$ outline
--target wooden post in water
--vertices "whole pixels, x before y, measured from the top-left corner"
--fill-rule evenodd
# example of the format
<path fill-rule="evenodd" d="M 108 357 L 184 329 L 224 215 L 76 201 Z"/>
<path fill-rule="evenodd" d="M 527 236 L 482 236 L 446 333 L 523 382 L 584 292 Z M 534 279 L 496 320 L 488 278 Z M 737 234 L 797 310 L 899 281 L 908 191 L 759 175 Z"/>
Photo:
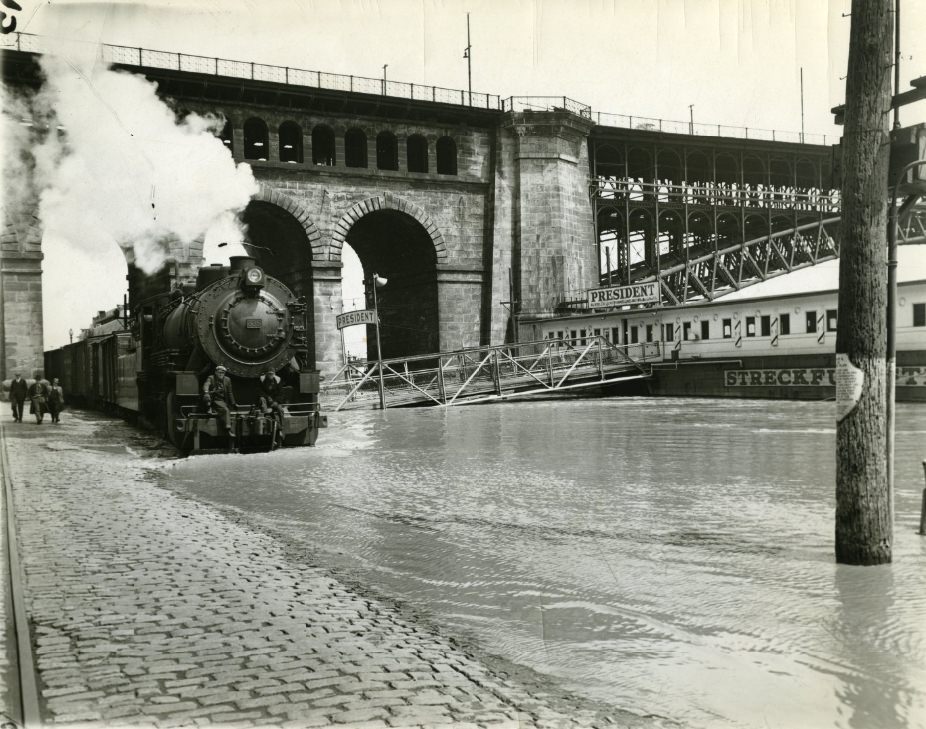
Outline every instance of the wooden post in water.
<path fill-rule="evenodd" d="M 893 12 L 892 0 L 853 0 L 846 91 L 842 195 L 841 249 L 839 273 L 839 315 L 836 346 L 836 493 L 835 554 L 838 563 L 865 565 L 887 564 L 892 560 L 893 519 L 887 474 L 885 429 L 886 361 L 886 266 L 887 208 Z"/>

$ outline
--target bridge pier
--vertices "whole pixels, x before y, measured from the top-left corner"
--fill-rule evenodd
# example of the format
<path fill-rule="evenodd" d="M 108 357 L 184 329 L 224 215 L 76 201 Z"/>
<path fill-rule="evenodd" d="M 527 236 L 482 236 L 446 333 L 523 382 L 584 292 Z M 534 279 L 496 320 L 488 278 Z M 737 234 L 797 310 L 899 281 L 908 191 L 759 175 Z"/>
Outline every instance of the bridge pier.
<path fill-rule="evenodd" d="M 37 223 L 25 216 L 8 215 L 0 235 L 0 380 L 10 379 L 16 371 L 30 378 L 43 370 L 43 324 L 41 266 L 43 257 L 41 250 L 41 231 Z"/>

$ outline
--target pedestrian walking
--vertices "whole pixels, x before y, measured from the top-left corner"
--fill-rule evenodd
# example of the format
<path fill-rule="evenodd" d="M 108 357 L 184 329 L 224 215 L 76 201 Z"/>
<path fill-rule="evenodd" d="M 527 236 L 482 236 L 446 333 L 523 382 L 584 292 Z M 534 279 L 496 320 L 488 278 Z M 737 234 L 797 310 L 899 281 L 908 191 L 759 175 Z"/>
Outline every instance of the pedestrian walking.
<path fill-rule="evenodd" d="M 37 424 L 42 424 L 47 408 L 47 389 L 43 380 L 38 380 L 29 388 L 28 395 L 30 402 L 30 413 L 35 416 Z"/>
<path fill-rule="evenodd" d="M 48 390 L 47 400 L 48 408 L 53 423 L 60 423 L 60 413 L 63 409 L 64 405 L 64 400 L 63 389 L 58 378 L 54 378 Z"/>
<path fill-rule="evenodd" d="M 20 373 L 16 373 L 10 385 L 10 396 L 14 421 L 21 423 L 24 409 L 24 405 L 29 389 L 27 382 L 23 379 Z"/>

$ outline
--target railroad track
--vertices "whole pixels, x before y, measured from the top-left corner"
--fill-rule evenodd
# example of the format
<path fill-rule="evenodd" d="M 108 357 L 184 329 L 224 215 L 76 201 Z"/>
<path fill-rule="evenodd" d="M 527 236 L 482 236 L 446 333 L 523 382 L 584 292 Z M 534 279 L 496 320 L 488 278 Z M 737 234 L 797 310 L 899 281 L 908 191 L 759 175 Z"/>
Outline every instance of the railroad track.
<path fill-rule="evenodd" d="M 42 724 L 39 703 L 38 683 L 32 649 L 32 644 L 24 597 L 24 577 L 17 544 L 12 482 L 6 445 L 4 424 L 0 423 L 0 473 L 2 477 L 2 493 L 5 524 L 4 546 L 7 558 L 4 565 L 7 592 L 5 603 L 7 618 L 5 642 L 7 646 L 10 664 L 7 669 L 11 704 L 6 714 L 0 712 L 0 729 L 15 727 L 39 728 Z"/>

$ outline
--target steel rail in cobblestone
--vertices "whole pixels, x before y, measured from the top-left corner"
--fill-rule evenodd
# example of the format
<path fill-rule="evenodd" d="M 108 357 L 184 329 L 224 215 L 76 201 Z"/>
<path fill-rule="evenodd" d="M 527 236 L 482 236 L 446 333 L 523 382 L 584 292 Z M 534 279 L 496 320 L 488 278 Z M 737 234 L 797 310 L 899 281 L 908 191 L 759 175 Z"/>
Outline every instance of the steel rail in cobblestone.
<path fill-rule="evenodd" d="M 25 607 L 23 574 L 19 556 L 13 505 L 12 479 L 6 445 L 6 436 L 4 426 L 0 422 L 0 468 L 3 480 L 3 493 L 6 521 L 6 540 L 9 598 L 9 603 L 12 607 L 12 624 L 16 640 L 13 648 L 15 652 L 14 660 L 18 682 L 19 722 L 26 727 L 40 727 L 42 723 L 39 705 L 39 695 L 28 620 Z"/>

